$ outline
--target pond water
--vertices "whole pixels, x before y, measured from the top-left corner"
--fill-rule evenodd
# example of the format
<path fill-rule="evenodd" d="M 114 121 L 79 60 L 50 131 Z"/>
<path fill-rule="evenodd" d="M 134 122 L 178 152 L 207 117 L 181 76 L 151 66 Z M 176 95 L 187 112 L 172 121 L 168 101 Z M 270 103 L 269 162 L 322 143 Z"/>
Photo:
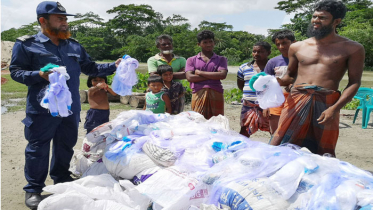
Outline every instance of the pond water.
<path fill-rule="evenodd" d="M 2 106 L 1 107 L 1 114 L 2 114 L 6 113 L 8 109 L 6 107 Z"/>

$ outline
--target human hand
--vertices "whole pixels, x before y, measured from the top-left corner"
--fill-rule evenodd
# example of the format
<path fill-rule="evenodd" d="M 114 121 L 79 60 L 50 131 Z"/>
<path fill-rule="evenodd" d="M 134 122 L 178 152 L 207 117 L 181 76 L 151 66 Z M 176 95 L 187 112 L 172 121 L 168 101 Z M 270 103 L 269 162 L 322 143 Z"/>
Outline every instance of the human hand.
<path fill-rule="evenodd" d="M 269 109 L 264 109 L 262 112 L 264 117 L 269 117 L 270 116 L 270 112 Z"/>
<path fill-rule="evenodd" d="M 276 67 L 274 68 L 275 76 L 275 77 L 282 78 L 283 78 L 287 71 L 287 66 L 278 66 L 280 67 Z"/>
<path fill-rule="evenodd" d="M 325 125 L 331 122 L 331 121 L 337 116 L 335 115 L 339 113 L 336 111 L 331 107 L 330 107 L 327 109 L 323 112 L 322 112 L 320 116 L 317 120 L 319 124 Z"/>
<path fill-rule="evenodd" d="M 105 83 L 99 83 L 95 86 L 98 87 L 100 89 L 102 89 L 106 91 L 107 91 L 108 87 L 109 86 Z"/>
<path fill-rule="evenodd" d="M 43 72 L 44 71 L 39 71 L 40 78 L 41 77 L 45 79 L 45 80 L 49 81 L 49 74 L 53 73 L 53 71 Z"/>
<path fill-rule="evenodd" d="M 119 65 L 122 59 L 123 58 L 120 58 L 115 61 L 115 66 L 118 68 Z"/>
<path fill-rule="evenodd" d="M 195 70 L 195 75 L 200 75 L 201 73 L 201 71 L 199 70 Z"/>
<path fill-rule="evenodd" d="M 285 87 L 285 90 L 288 92 L 292 91 L 291 90 L 291 85 L 289 85 Z"/>

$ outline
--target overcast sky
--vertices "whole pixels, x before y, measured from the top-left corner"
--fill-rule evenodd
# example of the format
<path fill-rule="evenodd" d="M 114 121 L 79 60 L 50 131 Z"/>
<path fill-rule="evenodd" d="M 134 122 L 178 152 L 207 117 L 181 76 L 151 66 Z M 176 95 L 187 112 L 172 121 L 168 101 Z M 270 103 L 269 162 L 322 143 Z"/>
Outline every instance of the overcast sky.
<path fill-rule="evenodd" d="M 226 23 L 233 26 L 233 30 L 241 30 L 256 34 L 267 35 L 267 29 L 278 29 L 282 24 L 290 22 L 290 16 L 284 12 L 274 9 L 279 0 L 171 0 L 85 0 L 61 0 L 60 2 L 66 9 L 67 13 L 86 13 L 91 11 L 97 14 L 106 21 L 115 16 L 112 14 L 107 14 L 106 11 L 121 4 L 147 4 L 152 6 L 153 10 L 162 13 L 165 18 L 174 14 L 178 14 L 188 19 L 193 28 L 197 27 L 202 20 L 206 20 L 212 22 Z M 26 25 L 36 20 L 36 7 L 42 1 L 38 0 L 1 0 L 1 31 L 7 30 L 11 28 L 18 28 L 23 25 Z M 70 20 L 74 19 L 72 16 Z"/>

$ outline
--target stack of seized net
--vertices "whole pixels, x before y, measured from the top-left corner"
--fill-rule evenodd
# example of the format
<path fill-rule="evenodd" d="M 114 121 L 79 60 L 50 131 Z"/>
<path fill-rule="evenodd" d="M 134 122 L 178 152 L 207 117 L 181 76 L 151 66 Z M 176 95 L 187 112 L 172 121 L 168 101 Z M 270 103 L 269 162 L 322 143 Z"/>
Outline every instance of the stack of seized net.
<path fill-rule="evenodd" d="M 201 209 L 279 209 L 354 209 L 371 208 L 373 204 L 373 177 L 370 173 L 338 159 L 316 155 L 294 145 L 273 146 L 251 140 L 229 129 L 228 119 L 222 115 L 207 120 L 195 112 L 184 112 L 177 115 L 156 114 L 146 111 L 132 111 L 121 112 L 114 120 L 93 130 L 87 135 L 77 162 L 81 165 L 86 162 L 86 167 L 75 167 L 73 171 L 77 174 L 87 173 L 84 177 L 74 182 L 45 187 L 44 190 L 54 194 L 41 202 L 38 209 L 64 209 L 70 202 L 77 206 L 70 209 L 168 209 L 172 210 Z M 106 170 L 93 171 L 100 164 L 105 166 Z"/>

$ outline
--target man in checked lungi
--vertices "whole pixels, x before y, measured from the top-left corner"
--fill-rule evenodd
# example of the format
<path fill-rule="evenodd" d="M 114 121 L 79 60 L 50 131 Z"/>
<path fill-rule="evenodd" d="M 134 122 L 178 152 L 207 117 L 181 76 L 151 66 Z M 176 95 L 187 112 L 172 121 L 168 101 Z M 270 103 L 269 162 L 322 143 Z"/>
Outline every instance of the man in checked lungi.
<path fill-rule="evenodd" d="M 293 84 L 291 91 L 286 101 L 280 117 L 279 126 L 271 139 L 270 144 L 277 145 L 284 143 L 290 143 L 308 148 L 311 152 L 322 155 L 328 153 L 335 157 L 335 149 L 338 138 L 339 130 L 339 114 L 340 110 L 345 104 L 351 100 L 358 90 L 361 83 L 361 78 L 364 64 L 365 54 L 364 48 L 361 44 L 340 36 L 336 32 L 336 27 L 340 24 L 346 13 L 346 7 L 341 1 L 331 0 L 325 0 L 316 4 L 315 8 L 308 31 L 310 38 L 303 41 L 292 44 L 289 50 L 289 62 L 287 74 L 282 79 L 278 79 L 281 86 Z M 339 84 L 347 70 L 348 74 L 348 83 L 342 94 L 338 90 Z"/>
<path fill-rule="evenodd" d="M 226 78 L 228 70 L 227 65 L 227 59 L 222 56 L 216 55 L 213 51 L 215 43 L 214 37 L 214 33 L 205 29 L 204 31 L 199 32 L 197 36 L 198 44 L 201 48 L 201 52 L 194 56 L 187 59 L 186 68 L 185 66 L 186 77 L 190 84 L 192 91 L 192 99 L 191 106 L 192 110 L 202 114 L 206 119 L 210 119 L 213 116 L 224 115 L 224 98 L 223 93 L 224 91 L 220 80 L 222 80 Z"/>

